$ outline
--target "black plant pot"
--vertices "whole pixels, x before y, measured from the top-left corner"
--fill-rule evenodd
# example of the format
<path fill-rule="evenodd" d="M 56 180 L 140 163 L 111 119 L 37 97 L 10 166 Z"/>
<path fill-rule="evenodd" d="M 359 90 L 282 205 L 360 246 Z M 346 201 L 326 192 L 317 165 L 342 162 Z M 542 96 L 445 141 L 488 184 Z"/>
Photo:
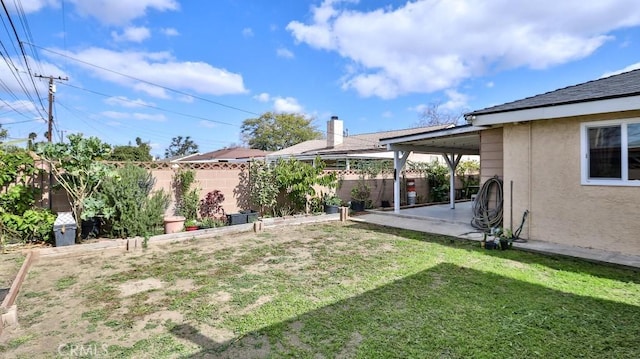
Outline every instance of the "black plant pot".
<path fill-rule="evenodd" d="M 339 206 L 335 205 L 326 205 L 325 203 L 324 208 L 324 212 L 327 214 L 334 214 L 339 213 Z"/>
<path fill-rule="evenodd" d="M 97 237 L 100 232 L 100 218 L 96 217 L 92 217 L 94 218 L 89 218 L 81 221 L 81 238 L 86 239 L 90 237 Z"/>
<path fill-rule="evenodd" d="M 245 215 L 246 217 L 246 222 L 244 223 L 252 223 L 257 221 L 258 219 L 258 215 L 257 211 L 253 210 L 243 210 L 245 211 L 240 211 L 240 213 Z"/>
<path fill-rule="evenodd" d="M 506 239 L 500 239 L 500 248 L 501 250 L 505 250 L 509 248 L 509 241 Z"/>
<path fill-rule="evenodd" d="M 229 214 L 227 215 L 227 219 L 228 225 L 233 225 L 246 224 L 247 222 L 247 214 L 242 213 L 239 213 L 235 214 Z"/>
<path fill-rule="evenodd" d="M 390 202 L 391 201 L 384 200 L 382 201 L 381 202 L 381 206 L 384 208 L 391 207 Z"/>
<path fill-rule="evenodd" d="M 351 203 L 351 209 L 356 212 L 363 212 L 365 209 L 365 201 L 358 201 L 352 200 Z"/>

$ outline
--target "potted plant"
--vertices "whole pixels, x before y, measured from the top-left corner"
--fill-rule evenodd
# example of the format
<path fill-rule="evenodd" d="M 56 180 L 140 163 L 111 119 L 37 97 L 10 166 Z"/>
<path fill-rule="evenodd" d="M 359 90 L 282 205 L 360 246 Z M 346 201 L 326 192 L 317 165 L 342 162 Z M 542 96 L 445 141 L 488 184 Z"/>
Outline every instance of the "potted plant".
<path fill-rule="evenodd" d="M 86 198 L 83 202 L 84 207 L 81 214 L 81 239 L 86 239 L 90 237 L 97 237 L 100 232 L 102 219 L 109 219 L 114 214 L 115 209 L 107 204 L 104 199 L 97 196 L 98 195 L 93 195 L 93 196 Z"/>
<path fill-rule="evenodd" d="M 339 213 L 339 207 L 342 203 L 342 200 L 334 194 L 332 195 L 328 194 L 324 194 L 322 197 L 322 201 L 324 208 L 324 212 L 327 214 L 332 214 Z"/>
<path fill-rule="evenodd" d="M 497 249 L 498 247 L 502 250 L 505 250 L 511 248 L 513 240 L 512 230 L 503 227 L 499 227 L 494 230 L 494 240 Z"/>
<path fill-rule="evenodd" d="M 221 227 L 226 225 L 224 224 L 226 224 L 224 220 L 211 217 L 205 217 L 207 218 L 202 218 L 200 222 L 198 223 L 200 229 L 207 229 Z"/>
<path fill-rule="evenodd" d="M 369 200 L 371 191 L 369 186 L 364 183 L 364 181 L 359 181 L 357 185 L 351 190 L 351 209 L 357 212 L 361 212 L 364 211 L 366 206 L 366 202 Z"/>
<path fill-rule="evenodd" d="M 194 231 L 199 229 L 199 224 L 197 220 L 193 219 L 190 219 L 185 221 L 185 230 L 188 231 Z"/>

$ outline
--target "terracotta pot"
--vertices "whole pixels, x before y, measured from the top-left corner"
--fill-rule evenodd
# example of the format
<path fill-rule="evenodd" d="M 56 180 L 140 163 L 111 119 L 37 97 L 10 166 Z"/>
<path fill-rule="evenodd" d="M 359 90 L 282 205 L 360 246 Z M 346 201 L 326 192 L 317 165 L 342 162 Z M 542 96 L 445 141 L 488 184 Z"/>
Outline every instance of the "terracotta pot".
<path fill-rule="evenodd" d="M 182 231 L 184 227 L 185 217 L 179 216 L 173 216 L 171 217 L 165 217 L 164 220 L 165 233 L 168 234 L 173 233 L 177 233 Z"/>

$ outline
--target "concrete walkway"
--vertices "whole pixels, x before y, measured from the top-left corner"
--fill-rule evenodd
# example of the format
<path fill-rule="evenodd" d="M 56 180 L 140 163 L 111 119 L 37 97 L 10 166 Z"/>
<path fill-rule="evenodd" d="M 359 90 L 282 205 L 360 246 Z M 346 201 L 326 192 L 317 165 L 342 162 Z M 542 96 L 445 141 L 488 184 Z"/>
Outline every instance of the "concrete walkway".
<path fill-rule="evenodd" d="M 465 211 L 470 205 L 465 204 L 461 206 L 457 204 L 456 210 L 452 210 L 447 207 L 413 208 L 406 210 L 401 210 L 401 214 L 385 211 L 370 211 L 366 214 L 351 217 L 350 220 L 381 225 L 390 227 L 408 229 L 422 232 L 446 235 L 474 241 L 481 241 L 483 237 L 482 233 L 470 226 L 470 217 L 456 214 L 459 208 Z M 564 245 L 541 241 L 528 241 L 526 242 L 514 242 L 513 247 L 518 249 L 541 253 L 568 256 L 598 262 L 624 266 L 640 270 L 640 256 L 596 249 Z M 460 218 L 469 218 L 465 223 Z"/>

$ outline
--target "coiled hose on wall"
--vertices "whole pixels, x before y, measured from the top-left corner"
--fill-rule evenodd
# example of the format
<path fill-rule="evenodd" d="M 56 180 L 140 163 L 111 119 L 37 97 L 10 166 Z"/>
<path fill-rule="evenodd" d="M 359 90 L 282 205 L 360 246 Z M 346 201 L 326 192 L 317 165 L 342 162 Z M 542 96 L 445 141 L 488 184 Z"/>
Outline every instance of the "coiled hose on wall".
<path fill-rule="evenodd" d="M 486 181 L 480 189 L 473 205 L 473 218 L 471 221 L 471 225 L 475 228 L 486 232 L 490 232 L 491 228 L 498 227 L 502 224 L 503 216 L 503 182 L 496 176 Z"/>

